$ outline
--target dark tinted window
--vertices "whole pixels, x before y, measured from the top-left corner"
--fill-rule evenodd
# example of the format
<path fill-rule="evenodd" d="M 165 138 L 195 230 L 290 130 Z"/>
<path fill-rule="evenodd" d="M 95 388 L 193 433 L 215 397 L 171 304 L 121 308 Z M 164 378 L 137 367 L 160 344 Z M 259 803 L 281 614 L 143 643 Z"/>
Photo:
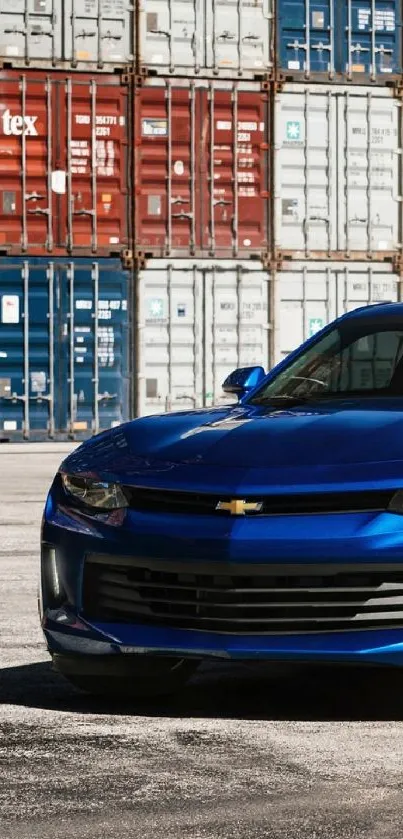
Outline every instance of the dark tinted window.
<path fill-rule="evenodd" d="M 403 325 L 389 324 L 376 325 L 372 322 L 357 320 L 343 323 L 300 355 L 271 382 L 264 387 L 251 401 L 256 401 L 280 398 L 284 399 L 354 394 L 403 395 Z"/>

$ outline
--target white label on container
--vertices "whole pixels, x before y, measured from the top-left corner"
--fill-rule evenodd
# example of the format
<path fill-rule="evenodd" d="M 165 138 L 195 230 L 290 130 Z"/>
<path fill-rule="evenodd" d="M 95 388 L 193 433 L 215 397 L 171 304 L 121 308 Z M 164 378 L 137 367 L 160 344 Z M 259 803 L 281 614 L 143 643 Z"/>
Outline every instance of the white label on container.
<path fill-rule="evenodd" d="M 19 54 L 19 50 L 18 46 L 10 45 L 9 44 L 6 48 L 6 55 L 9 56 L 17 57 Z"/>
<path fill-rule="evenodd" d="M 300 70 L 300 62 L 295 60 L 290 60 L 292 61 L 288 61 L 288 69 L 295 70 Z"/>
<path fill-rule="evenodd" d="M 222 121 L 218 120 L 216 124 L 216 129 L 226 131 L 231 130 L 232 126 L 232 123 L 227 121 Z"/>
<path fill-rule="evenodd" d="M 47 380 L 45 371 L 36 371 L 30 373 L 31 387 L 32 392 L 40 395 L 46 391 Z"/>
<path fill-rule="evenodd" d="M 168 136 L 168 124 L 167 120 L 161 119 L 150 119 L 146 118 L 142 120 L 142 136 Z"/>
<path fill-rule="evenodd" d="M 3 422 L 3 429 L 6 431 L 16 431 L 17 429 L 17 421 L 7 420 Z"/>
<path fill-rule="evenodd" d="M 1 302 L 1 322 L 5 324 L 18 324 L 20 319 L 19 314 L 19 297 L 16 295 L 3 295 Z"/>
<path fill-rule="evenodd" d="M 92 308 L 92 301 L 90 300 L 86 300 L 78 299 L 80 300 L 76 300 L 76 309 L 83 310 L 91 310 Z"/>
<path fill-rule="evenodd" d="M 244 122 L 240 121 L 239 123 L 238 121 L 238 130 L 241 131 L 246 131 L 250 132 L 257 131 L 258 127 L 258 126 L 256 122 Z"/>
<path fill-rule="evenodd" d="M 66 172 L 63 170 L 56 170 L 51 173 L 51 183 L 52 191 L 58 194 L 66 194 Z"/>
<path fill-rule="evenodd" d="M 110 237 L 109 241 L 111 245 L 112 244 L 119 244 L 119 238 L 117 237 Z"/>
<path fill-rule="evenodd" d="M 180 176 L 184 174 L 184 164 L 182 160 L 176 160 L 174 164 L 174 173 Z"/>

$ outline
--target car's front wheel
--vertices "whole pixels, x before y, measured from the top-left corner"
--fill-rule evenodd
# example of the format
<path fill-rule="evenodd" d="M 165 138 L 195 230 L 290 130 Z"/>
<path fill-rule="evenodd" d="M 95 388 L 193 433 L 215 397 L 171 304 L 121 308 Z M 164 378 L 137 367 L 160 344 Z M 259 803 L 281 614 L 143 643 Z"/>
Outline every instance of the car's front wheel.
<path fill-rule="evenodd" d="M 186 659 L 140 656 L 69 656 L 53 654 L 53 668 L 61 674 L 75 687 L 89 694 L 123 699 L 127 697 L 150 697 L 173 693 L 183 687 L 198 667 L 198 661 Z"/>

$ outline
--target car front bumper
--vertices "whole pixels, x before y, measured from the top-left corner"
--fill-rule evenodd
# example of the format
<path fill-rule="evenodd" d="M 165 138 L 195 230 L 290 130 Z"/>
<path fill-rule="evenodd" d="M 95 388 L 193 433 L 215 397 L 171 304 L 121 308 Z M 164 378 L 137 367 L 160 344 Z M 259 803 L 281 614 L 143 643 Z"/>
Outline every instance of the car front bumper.
<path fill-rule="evenodd" d="M 331 563 L 370 567 L 376 560 L 377 568 L 382 563 L 403 572 L 403 518 L 389 514 L 352 514 L 336 516 L 282 517 L 260 520 L 215 517 L 207 521 L 203 517 L 138 515 L 133 512 L 90 517 L 54 502 L 50 494 L 46 507 L 42 531 L 44 566 L 49 545 L 57 554 L 57 569 L 64 594 L 63 603 L 51 602 L 42 585 L 41 620 L 49 651 L 56 656 L 77 657 L 97 657 L 99 661 L 118 656 L 127 661 L 133 655 L 144 655 L 202 659 L 294 661 L 305 662 L 349 662 L 403 666 L 403 593 L 401 612 L 397 613 L 393 628 L 361 629 L 350 624 L 342 631 L 289 632 L 282 634 L 208 631 L 140 623 L 94 620 L 86 617 L 82 604 L 83 572 L 86 555 L 92 552 L 116 557 L 124 554 L 165 560 L 168 569 L 178 560 L 192 564 L 206 557 L 233 567 L 243 563 L 259 563 L 269 568 L 271 562 L 281 563 L 285 569 L 292 564 L 326 566 Z"/>

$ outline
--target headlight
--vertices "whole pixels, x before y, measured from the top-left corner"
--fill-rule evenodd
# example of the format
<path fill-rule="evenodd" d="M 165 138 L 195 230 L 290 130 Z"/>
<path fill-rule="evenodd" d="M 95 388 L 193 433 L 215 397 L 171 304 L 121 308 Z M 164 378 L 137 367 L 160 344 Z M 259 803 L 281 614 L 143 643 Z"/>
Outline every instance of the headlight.
<path fill-rule="evenodd" d="M 400 490 L 395 493 L 390 502 L 388 508 L 387 508 L 389 512 L 393 512 L 398 514 L 403 515 L 403 491 Z"/>
<path fill-rule="evenodd" d="M 119 484 L 106 482 L 97 481 L 90 479 L 62 474 L 61 476 L 64 489 L 68 494 L 81 501 L 88 506 L 108 510 L 120 509 L 128 506 L 128 502 L 123 490 Z"/>

